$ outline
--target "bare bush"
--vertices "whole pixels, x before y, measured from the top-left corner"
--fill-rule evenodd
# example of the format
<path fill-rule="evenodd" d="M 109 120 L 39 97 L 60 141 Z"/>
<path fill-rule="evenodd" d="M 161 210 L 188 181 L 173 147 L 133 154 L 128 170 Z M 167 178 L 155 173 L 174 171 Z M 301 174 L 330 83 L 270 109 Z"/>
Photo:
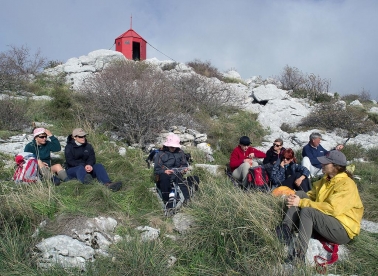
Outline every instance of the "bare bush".
<path fill-rule="evenodd" d="M 355 94 L 346 94 L 348 95 L 343 95 L 341 98 L 341 100 L 346 101 L 344 102 L 349 103 L 351 102 L 359 99 L 359 95 Z"/>
<path fill-rule="evenodd" d="M 7 130 L 11 131 L 22 130 L 25 126 L 30 125 L 32 120 L 25 115 L 25 112 L 27 108 L 27 101 L 25 100 L 13 99 L 9 97 L 0 100 L 1 109 L 0 107 L 0 129 Z"/>
<path fill-rule="evenodd" d="M 176 112 L 174 93 L 173 88 L 170 83 L 165 77 L 164 74 L 156 70 L 151 66 L 141 62 L 126 61 L 116 63 L 108 67 L 99 74 L 88 81 L 81 91 L 84 95 L 84 113 L 90 122 L 104 125 L 111 128 L 115 129 L 126 138 L 129 143 L 143 143 L 152 139 L 155 133 L 166 127 L 170 120 Z"/>
<path fill-rule="evenodd" d="M 311 99 L 317 102 L 321 102 L 318 100 L 322 97 L 321 96 L 329 92 L 331 81 L 327 79 L 323 79 L 319 76 L 313 75 L 315 74 L 311 74 L 306 76 L 305 81 L 303 84 L 304 90 L 306 90 L 310 99 Z"/>
<path fill-rule="evenodd" d="M 188 66 L 192 67 L 195 72 L 200 75 L 210 78 L 214 77 L 220 79 L 218 80 L 223 80 L 223 76 L 219 71 L 218 69 L 213 66 L 212 66 L 210 61 L 202 61 L 198 59 L 195 59 L 195 60 L 188 62 L 187 63 Z"/>
<path fill-rule="evenodd" d="M 371 100 L 371 96 L 370 91 L 366 90 L 363 88 L 359 94 L 359 99 L 364 102 L 370 101 Z"/>
<path fill-rule="evenodd" d="M 17 90 L 22 89 L 29 79 L 30 75 L 34 75 L 38 73 L 44 66 L 46 62 L 45 58 L 41 56 L 40 49 L 33 55 L 30 53 L 30 49 L 26 46 L 17 47 L 12 45 L 10 47 L 11 49 L 6 52 L 0 53 L 0 90 Z"/>
<path fill-rule="evenodd" d="M 321 77 L 314 74 L 304 74 L 297 68 L 286 65 L 283 70 L 280 76 L 277 77 L 282 84 L 282 88 L 286 90 L 292 90 L 291 96 L 295 97 L 304 98 L 308 98 L 316 102 L 327 102 L 332 98 L 328 94 L 330 87 L 331 83 L 331 79 L 322 79 Z"/>
<path fill-rule="evenodd" d="M 233 103 L 241 102 L 240 101 L 233 91 L 231 86 L 223 84 L 217 80 L 204 78 L 200 76 L 191 74 L 182 76 L 178 79 L 172 79 L 172 83 L 176 90 L 177 94 L 176 99 L 178 99 L 178 104 L 183 112 L 189 113 L 193 113 L 199 110 L 205 111 L 210 115 L 217 115 L 220 107 L 226 105 L 230 105 Z"/>
<path fill-rule="evenodd" d="M 301 89 L 303 84 L 305 81 L 303 73 L 297 68 L 286 65 L 283 70 L 281 74 L 278 78 L 282 84 L 282 88 L 286 90 L 291 90 L 296 91 Z"/>
<path fill-rule="evenodd" d="M 367 133 L 373 131 L 377 129 L 377 127 L 368 117 L 361 109 L 350 107 L 344 107 L 344 105 L 336 103 L 329 102 L 321 104 L 310 113 L 307 117 L 303 118 L 299 125 L 310 128 L 323 128 L 331 131 L 337 128 L 340 128 L 348 131 L 348 136 L 354 136 L 361 133 Z"/>

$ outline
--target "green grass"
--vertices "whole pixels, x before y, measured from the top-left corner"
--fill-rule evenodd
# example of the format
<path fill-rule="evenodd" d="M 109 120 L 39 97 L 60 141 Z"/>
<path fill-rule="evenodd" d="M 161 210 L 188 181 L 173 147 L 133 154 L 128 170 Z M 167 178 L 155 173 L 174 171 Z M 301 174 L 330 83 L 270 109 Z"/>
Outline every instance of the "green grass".
<path fill-rule="evenodd" d="M 123 181 L 123 188 L 115 194 L 96 181 L 86 186 L 75 180 L 54 186 L 47 182 L 20 186 L 6 180 L 12 177 L 14 169 L 6 166 L 7 160 L 12 160 L 13 156 L 0 154 L 0 214 L 0 275 L 175 275 L 284 275 L 280 265 L 284 257 L 284 249 L 277 239 L 274 230 L 282 216 L 282 200 L 263 193 L 246 193 L 234 188 L 225 175 L 211 176 L 203 169 L 194 169 L 193 174 L 201 177 L 200 189 L 195 198 L 182 212 L 192 215 L 195 219 L 195 224 L 187 235 L 180 235 L 173 231 L 172 219 L 164 217 L 162 209 L 155 195 L 150 190 L 154 185 L 152 178 L 152 169 L 147 169 L 145 161 L 147 154 L 138 149 L 129 149 L 122 141 L 110 142 L 109 135 L 101 126 L 92 126 L 79 116 L 76 121 L 49 115 L 45 110 L 48 103 L 31 101 L 27 113 L 36 121 L 44 121 L 54 125 L 51 129 L 54 134 L 66 136 L 76 127 L 83 127 L 88 133 L 88 139 L 95 149 L 97 161 L 104 165 L 112 181 Z M 111 246 L 109 257 L 96 257 L 96 261 L 88 264 L 87 271 L 67 270 L 57 267 L 46 270 L 37 269 L 35 257 L 32 253 L 36 243 L 59 232 L 59 225 L 75 217 L 94 217 L 99 215 L 113 217 L 119 222 L 115 232 L 125 239 Z M 208 141 L 214 150 L 215 164 L 224 165 L 228 162 L 230 153 L 237 144 L 240 136 L 247 135 L 251 138 L 252 146 L 259 146 L 266 133 L 256 121 L 257 115 L 229 108 L 220 110 L 220 114 L 216 119 L 200 113 L 195 115 L 207 128 Z M 377 147 L 364 151 L 360 145 L 347 144 L 344 151 L 348 159 L 362 158 L 371 162 L 356 163 L 355 173 L 362 179 L 356 181 L 365 209 L 364 218 L 378 223 L 378 170 Z M 360 235 L 348 245 L 349 259 L 339 262 L 327 269 L 329 273 L 344 275 L 375 275 L 378 256 L 378 235 L 362 231 Z M 134 227 L 147 225 L 161 229 L 160 239 L 150 242 L 141 242 Z M 205 153 L 190 148 L 194 163 L 206 163 Z M 30 237 L 43 219 L 50 224 L 36 239 Z M 314 268 L 302 268 L 289 275 L 314 275 Z M 169 256 L 175 256 L 178 260 L 172 268 L 166 268 Z M 5 138 L 16 133 L 0 129 L 0 137 Z M 126 155 L 121 157 L 118 153 L 119 147 L 126 147 Z M 179 236 L 176 241 L 166 238 L 166 234 Z M 53 87 L 49 88 L 40 94 L 51 94 Z M 125 238 L 129 236 L 134 237 L 129 243 Z M 51 85 L 41 80 L 39 85 Z"/>

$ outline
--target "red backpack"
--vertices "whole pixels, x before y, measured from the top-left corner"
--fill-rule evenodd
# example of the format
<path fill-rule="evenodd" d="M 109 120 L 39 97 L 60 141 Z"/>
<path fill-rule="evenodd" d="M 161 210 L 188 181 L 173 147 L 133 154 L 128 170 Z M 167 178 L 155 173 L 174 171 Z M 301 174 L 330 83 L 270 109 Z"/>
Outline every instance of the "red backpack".
<path fill-rule="evenodd" d="M 17 154 L 15 157 L 15 161 L 17 165 L 17 167 L 15 172 L 13 176 L 13 180 L 17 183 L 32 183 L 37 181 L 38 179 L 38 162 L 35 155 L 29 152 L 22 152 L 24 153 Z"/>
<path fill-rule="evenodd" d="M 261 189 L 266 190 L 264 189 L 269 190 L 269 177 L 267 172 L 263 166 L 259 166 L 251 168 L 250 169 L 248 175 L 248 181 L 252 189 L 253 188 Z"/>

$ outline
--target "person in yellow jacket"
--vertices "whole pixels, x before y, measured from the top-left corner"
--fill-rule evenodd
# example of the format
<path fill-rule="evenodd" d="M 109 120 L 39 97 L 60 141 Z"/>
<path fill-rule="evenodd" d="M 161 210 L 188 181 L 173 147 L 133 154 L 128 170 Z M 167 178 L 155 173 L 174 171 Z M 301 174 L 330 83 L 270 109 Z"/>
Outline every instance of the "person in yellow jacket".
<path fill-rule="evenodd" d="M 290 243 L 292 236 L 292 231 L 296 226 L 299 232 L 298 239 L 299 243 L 296 247 L 296 251 L 292 257 L 304 262 L 309 240 L 315 232 L 327 240 L 337 244 L 346 244 L 357 235 L 360 233 L 360 224 L 362 219 L 364 208 L 356 185 L 351 174 L 346 169 L 347 161 L 345 155 L 341 152 L 337 150 L 333 150 L 321 157 L 317 157 L 322 165 L 322 170 L 324 174 L 323 178 L 313 184 L 312 189 L 306 193 L 299 191 L 294 195 L 287 196 L 286 204 L 288 208 L 284 217 L 282 224 L 275 229 L 279 239 L 287 244 Z"/>

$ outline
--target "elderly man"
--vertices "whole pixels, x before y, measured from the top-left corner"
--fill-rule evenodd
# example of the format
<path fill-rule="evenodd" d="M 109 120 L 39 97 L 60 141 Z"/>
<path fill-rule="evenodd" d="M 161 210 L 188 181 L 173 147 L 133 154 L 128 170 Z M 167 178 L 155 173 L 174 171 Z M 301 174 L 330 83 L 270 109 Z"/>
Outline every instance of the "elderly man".
<path fill-rule="evenodd" d="M 314 132 L 309 136 L 309 143 L 303 148 L 302 153 L 303 159 L 301 164 L 309 170 L 311 176 L 315 176 L 322 175 L 322 168 L 321 164 L 317 158 L 320 157 L 324 156 L 329 152 L 323 148 L 320 144 L 321 140 L 322 137 L 320 133 Z M 342 150 L 344 146 L 340 144 L 341 145 L 337 145 L 334 149 L 338 150 Z"/>

